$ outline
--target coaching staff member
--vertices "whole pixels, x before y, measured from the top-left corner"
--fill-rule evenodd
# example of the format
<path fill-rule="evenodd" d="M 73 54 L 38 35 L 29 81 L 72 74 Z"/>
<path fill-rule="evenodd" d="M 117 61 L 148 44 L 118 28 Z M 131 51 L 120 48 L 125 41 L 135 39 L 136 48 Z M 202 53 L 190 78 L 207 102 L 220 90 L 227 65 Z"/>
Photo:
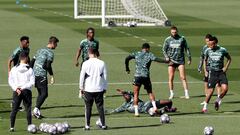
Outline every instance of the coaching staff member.
<path fill-rule="evenodd" d="M 29 66 L 27 63 L 28 63 L 28 55 L 26 52 L 22 52 L 19 56 L 20 63 L 13 67 L 10 72 L 9 75 L 8 82 L 13 91 L 13 95 L 12 110 L 10 115 L 10 119 L 11 123 L 10 132 L 14 132 L 14 128 L 16 116 L 18 111 L 18 109 L 22 101 L 23 101 L 27 115 L 27 121 L 28 125 L 32 124 L 31 108 L 32 102 L 32 94 L 31 89 L 35 82 L 35 78 L 33 70 Z"/>
<path fill-rule="evenodd" d="M 104 103 L 103 96 L 106 91 L 107 85 L 107 73 L 105 63 L 97 58 L 97 51 L 96 51 L 92 48 L 91 47 L 88 51 L 89 59 L 83 63 L 82 68 L 80 74 L 80 79 L 79 84 L 80 92 L 82 92 L 84 97 L 85 103 L 85 120 L 86 118 L 85 126 L 84 130 L 90 130 L 90 120 L 92 112 L 92 107 L 94 100 L 97 107 L 102 125 L 98 127 L 102 129 L 107 129 L 107 127 L 105 124 L 104 105 Z"/>

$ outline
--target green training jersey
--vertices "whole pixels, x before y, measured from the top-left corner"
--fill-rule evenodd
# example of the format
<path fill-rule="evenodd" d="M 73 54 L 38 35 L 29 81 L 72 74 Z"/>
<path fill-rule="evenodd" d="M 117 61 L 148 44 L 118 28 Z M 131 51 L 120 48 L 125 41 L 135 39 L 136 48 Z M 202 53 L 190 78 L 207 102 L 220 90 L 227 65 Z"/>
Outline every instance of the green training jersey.
<path fill-rule="evenodd" d="M 207 49 L 206 53 L 205 51 L 206 58 L 204 59 L 207 59 L 209 63 L 209 70 L 217 71 L 221 71 L 223 69 L 224 65 L 224 57 L 228 57 L 229 55 L 229 54 L 225 48 L 219 46 L 215 46 L 217 47 L 213 49 Z"/>
<path fill-rule="evenodd" d="M 120 106 L 112 111 L 111 113 L 117 113 L 125 111 L 127 111 L 131 113 L 134 113 L 135 111 L 134 106 L 134 102 L 133 93 L 129 91 L 128 90 L 128 94 L 129 94 L 131 98 L 129 102 L 125 102 Z M 152 107 L 152 103 L 150 101 L 144 102 L 143 101 L 139 99 L 138 106 L 138 111 L 141 113 L 148 113 L 148 109 Z"/>
<path fill-rule="evenodd" d="M 44 65 L 46 61 L 49 61 L 53 62 L 54 58 L 54 53 L 52 49 L 46 47 L 46 48 L 39 49 L 34 57 L 35 61 L 33 69 L 34 71 L 35 76 L 47 77 L 47 70 L 43 68 Z"/>
<path fill-rule="evenodd" d="M 129 70 L 128 63 L 129 65 L 129 60 L 134 59 L 135 59 L 135 65 L 136 63 L 135 70 L 135 75 L 133 76 L 138 77 L 149 77 L 150 75 L 150 70 L 149 72 L 150 66 L 152 61 L 162 62 L 166 62 L 164 60 L 157 57 L 152 53 L 150 52 L 142 51 L 138 51 L 140 52 L 135 52 L 131 54 L 127 57 L 125 62 L 126 66 L 126 70 L 128 71 Z"/>
<path fill-rule="evenodd" d="M 183 36 L 176 35 L 178 36 L 174 37 L 170 36 L 165 39 L 162 50 L 165 57 L 165 58 L 169 58 L 173 63 L 180 64 L 184 64 L 185 62 L 185 55 L 184 51 L 188 52 L 187 53 L 188 59 L 191 60 L 191 55 L 190 50 L 187 44 L 187 42 Z"/>
<path fill-rule="evenodd" d="M 88 50 L 89 48 L 93 48 L 94 50 L 98 51 L 99 47 L 99 41 L 98 41 L 94 39 L 93 41 L 87 40 L 89 39 L 85 39 L 81 41 L 80 46 L 80 47 L 82 51 L 82 58 L 83 62 L 87 60 L 88 60 L 89 56 L 88 55 Z"/>
<path fill-rule="evenodd" d="M 18 64 L 19 62 L 19 57 L 20 53 L 25 52 L 28 56 L 30 52 L 30 49 L 29 48 L 25 48 L 17 47 L 13 52 L 11 56 L 12 61 L 13 59 L 13 64 L 14 66 Z"/>

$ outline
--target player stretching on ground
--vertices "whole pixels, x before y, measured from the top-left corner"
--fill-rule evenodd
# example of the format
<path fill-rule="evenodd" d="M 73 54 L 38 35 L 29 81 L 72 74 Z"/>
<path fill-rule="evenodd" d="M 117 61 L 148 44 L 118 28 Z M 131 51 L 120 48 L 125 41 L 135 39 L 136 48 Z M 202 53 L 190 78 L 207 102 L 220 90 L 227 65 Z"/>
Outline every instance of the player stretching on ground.
<path fill-rule="evenodd" d="M 166 63 L 166 61 L 162 59 L 158 58 L 152 53 L 150 51 L 150 46 L 148 43 L 144 43 L 142 46 L 142 51 L 135 52 L 129 55 L 125 60 L 126 71 L 129 75 L 130 71 L 129 66 L 129 62 L 131 59 L 135 59 L 136 67 L 135 72 L 133 85 L 134 97 L 134 104 L 135 116 L 139 116 L 138 107 L 138 102 L 139 92 L 141 85 L 144 85 L 144 90 L 145 88 L 147 92 L 151 101 L 153 107 L 156 112 L 157 110 L 157 109 L 155 101 L 155 97 L 152 91 L 152 85 L 150 79 L 150 73 L 149 69 L 152 61 L 160 62 L 162 63 Z"/>
<path fill-rule="evenodd" d="M 204 105 L 202 111 L 204 113 L 208 112 L 207 111 L 207 106 L 210 100 L 213 93 L 215 87 L 217 83 L 219 83 L 221 87 L 221 92 L 220 96 L 216 99 L 215 104 L 215 109 L 218 110 L 221 103 L 222 99 L 226 94 L 228 90 L 228 81 L 226 77 L 226 73 L 231 62 L 231 58 L 229 54 L 226 49 L 217 45 L 218 40 L 217 39 L 216 37 L 212 37 L 208 40 L 210 40 L 210 44 L 209 48 L 211 48 L 206 51 L 205 57 L 206 55 L 205 60 L 204 66 L 205 76 L 208 76 L 208 93 L 205 99 Z M 227 61 L 225 65 L 224 64 L 224 57 L 228 58 L 227 59 Z M 206 66 L 209 62 L 209 71 L 207 71 Z"/>
<path fill-rule="evenodd" d="M 87 60 L 89 59 L 88 53 L 88 49 L 90 48 L 95 49 L 93 50 L 97 52 L 97 58 L 99 55 L 99 51 L 98 53 L 99 45 L 99 41 L 97 41 L 94 37 L 95 32 L 94 28 L 91 28 L 91 27 L 87 29 L 86 34 L 87 38 L 83 40 L 80 42 L 80 46 L 77 51 L 75 59 L 75 66 L 77 66 L 78 68 L 79 64 L 78 60 L 81 54 L 82 51 L 82 63 Z"/>
<path fill-rule="evenodd" d="M 120 89 L 117 89 L 118 93 L 120 93 L 123 97 L 125 100 L 125 102 L 119 107 L 111 111 L 110 113 L 117 113 L 125 111 L 127 111 L 131 113 L 134 113 L 135 109 L 134 111 L 133 97 L 133 93 L 129 91 L 125 91 Z M 158 100 L 154 102 L 156 102 L 156 106 L 158 110 L 157 113 L 161 113 L 159 109 L 163 109 L 163 111 L 170 112 L 175 112 L 176 110 L 176 108 L 172 108 L 172 104 L 173 104 L 171 100 Z M 139 113 L 147 113 L 151 115 L 151 116 L 155 114 L 155 112 L 152 112 L 151 108 L 153 107 L 151 102 L 150 101 L 144 102 L 140 99 L 138 99 L 138 108 Z"/>
<path fill-rule="evenodd" d="M 210 50 L 209 45 L 210 43 L 209 38 L 213 37 L 212 36 L 211 34 L 207 34 L 205 37 L 205 39 L 206 45 L 204 45 L 201 52 L 200 59 L 198 67 L 198 72 L 201 73 L 202 73 L 203 69 L 204 60 L 205 56 L 205 53 L 209 48 Z M 207 75 L 206 77 L 204 73 L 204 78 L 203 77 L 204 85 L 204 91 L 206 96 L 207 96 L 208 90 L 208 77 Z M 221 93 L 221 89 L 219 85 L 217 83 L 216 87 L 217 91 L 218 98 L 219 97 Z M 208 64 L 206 66 L 206 70 L 209 71 L 209 63 L 210 65 L 209 61 Z M 205 102 L 201 103 L 202 104 Z"/>
<path fill-rule="evenodd" d="M 173 88 L 174 90 L 173 83 L 175 70 L 178 68 L 182 82 L 185 91 L 185 95 L 184 98 L 189 99 L 188 86 L 185 71 L 185 60 L 184 51 L 188 52 L 187 53 L 188 59 L 188 65 L 192 64 L 191 63 L 191 56 L 190 52 L 186 39 L 178 34 L 178 30 L 177 27 L 173 26 L 170 30 L 171 36 L 167 37 L 165 40 L 162 50 L 166 60 L 170 60 L 168 68 L 169 80 L 169 86 L 170 94 L 169 99 L 173 99 L 174 95 Z"/>
<path fill-rule="evenodd" d="M 56 48 L 59 41 L 56 37 L 52 36 L 49 39 L 49 41 L 47 47 L 40 49 L 39 49 L 34 57 L 31 62 L 31 66 L 33 66 L 33 68 L 35 76 L 35 87 L 37 88 L 38 92 L 38 96 L 36 101 L 36 105 L 33 111 L 33 115 L 38 119 L 41 119 L 42 117 L 41 113 L 40 112 L 41 107 L 45 100 L 48 96 L 48 84 L 47 71 L 50 75 L 50 83 L 52 84 L 54 83 L 54 79 L 52 67 L 51 65 L 54 59 L 54 54 L 53 50 Z"/>

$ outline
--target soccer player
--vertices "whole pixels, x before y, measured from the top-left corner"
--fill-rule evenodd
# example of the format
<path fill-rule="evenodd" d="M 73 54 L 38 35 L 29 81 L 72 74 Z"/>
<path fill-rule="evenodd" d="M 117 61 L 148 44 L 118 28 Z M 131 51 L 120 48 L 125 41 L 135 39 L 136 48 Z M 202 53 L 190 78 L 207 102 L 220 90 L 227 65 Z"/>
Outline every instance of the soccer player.
<path fill-rule="evenodd" d="M 170 94 L 169 99 L 173 99 L 174 97 L 174 88 L 173 83 L 175 70 L 177 69 L 179 70 L 180 78 L 181 78 L 185 93 L 185 94 L 184 98 L 189 99 L 188 85 L 185 72 L 185 55 L 184 51 L 186 51 L 188 58 L 188 65 L 192 64 L 191 63 L 191 55 L 190 50 L 187 44 L 187 42 L 184 36 L 180 36 L 178 33 L 178 31 L 177 27 L 173 26 L 172 26 L 170 30 L 171 36 L 167 37 L 164 42 L 164 44 L 162 50 L 166 60 L 170 60 L 168 68 L 169 80 L 169 86 Z"/>
<path fill-rule="evenodd" d="M 13 67 L 10 71 L 9 75 L 8 82 L 11 87 L 13 91 L 13 95 L 12 110 L 10 115 L 10 119 L 11 125 L 9 132 L 14 132 L 14 129 L 16 117 L 18 110 L 19 107 L 22 101 L 23 101 L 27 115 L 27 121 L 28 125 L 32 124 L 31 108 L 32 102 L 32 94 L 31 89 L 35 82 L 34 72 L 33 72 L 32 68 L 29 67 L 28 62 L 28 54 L 25 52 L 23 52 L 19 54 L 19 57 L 20 63 Z"/>
<path fill-rule="evenodd" d="M 201 52 L 200 59 L 198 67 L 198 72 L 201 73 L 202 73 L 203 69 L 204 60 L 205 56 L 205 53 L 209 48 L 210 50 L 209 45 L 210 43 L 209 38 L 213 37 L 212 36 L 211 34 L 207 34 L 205 37 L 205 39 L 206 45 L 204 45 Z M 207 75 L 206 77 L 204 73 L 204 78 L 203 77 L 204 85 L 204 91 L 206 96 L 207 96 L 208 90 L 208 77 Z M 221 90 L 221 89 L 218 84 L 216 86 L 218 97 L 220 96 Z M 206 70 L 209 71 L 209 64 L 210 64 L 209 62 L 206 66 Z M 203 104 L 202 102 L 201 104 Z"/>
<path fill-rule="evenodd" d="M 31 61 L 31 64 L 29 65 L 33 66 L 33 68 L 35 76 L 36 81 L 35 82 L 35 87 L 37 88 L 38 92 L 38 96 L 36 101 L 36 105 L 33 111 L 33 115 L 38 119 L 40 119 L 44 116 L 42 116 L 40 111 L 41 107 L 45 100 L 48 96 L 48 83 L 47 72 L 49 73 L 50 77 L 50 83 L 53 84 L 54 82 L 54 78 L 52 66 L 51 66 L 53 62 L 54 58 L 54 54 L 53 50 L 56 48 L 59 41 L 57 37 L 53 36 L 51 36 L 47 45 L 47 47 L 43 48 L 38 50 L 36 54 Z"/>
<path fill-rule="evenodd" d="M 117 113 L 125 111 L 127 111 L 131 113 L 132 113 L 136 112 L 134 110 L 133 97 L 133 93 L 129 91 L 125 91 L 121 89 L 117 89 L 118 93 L 120 93 L 123 97 L 125 100 L 125 101 L 122 105 L 115 109 L 110 112 L 111 113 Z M 158 110 L 157 113 L 161 113 L 159 109 L 163 109 L 163 111 L 170 112 L 175 112 L 176 110 L 176 108 L 172 108 L 172 104 L 173 104 L 171 100 L 158 100 L 154 102 L 156 102 L 156 106 Z M 137 100 L 139 100 L 138 105 L 139 113 L 147 113 L 151 115 L 151 116 L 155 114 L 150 111 L 150 107 L 151 108 L 153 107 L 151 102 L 149 101 L 145 102 L 140 99 Z"/>
<path fill-rule="evenodd" d="M 205 113 L 207 112 L 207 106 L 210 100 L 213 93 L 215 87 L 217 83 L 219 83 L 221 88 L 221 93 L 219 97 L 218 96 L 215 102 L 215 108 L 216 112 L 218 110 L 223 98 L 226 94 L 228 91 L 228 81 L 226 75 L 226 73 L 228 69 L 231 62 L 231 58 L 229 54 L 226 49 L 217 45 L 218 41 L 219 40 L 215 37 L 212 37 L 209 39 L 210 41 L 209 49 L 205 53 L 205 59 L 204 68 L 205 76 L 208 76 L 208 93 L 205 99 L 205 104 L 204 102 L 202 112 Z M 224 57 L 228 58 L 224 66 Z M 206 69 L 206 67 L 209 62 L 209 70 Z"/>
<path fill-rule="evenodd" d="M 152 53 L 150 51 L 150 46 L 148 43 L 144 43 L 142 46 L 142 51 L 134 52 L 128 56 L 127 56 L 125 60 L 126 71 L 129 75 L 130 71 L 129 66 L 129 62 L 131 59 L 135 59 L 136 67 L 135 72 L 133 85 L 134 97 L 134 102 L 135 116 L 139 117 L 138 106 L 139 92 L 141 85 L 144 85 L 144 89 L 146 89 L 152 104 L 155 111 L 157 111 L 156 103 L 155 101 L 155 97 L 152 91 L 152 85 L 150 79 L 150 73 L 149 69 L 152 61 L 161 62 L 159 63 L 164 63 L 169 62 L 162 59 L 158 58 Z"/>
<path fill-rule="evenodd" d="M 12 65 L 12 63 L 14 67 L 15 66 L 19 63 L 19 56 L 21 52 L 25 52 L 27 55 L 28 57 L 30 52 L 29 45 L 29 37 L 27 36 L 22 36 L 20 39 L 20 43 L 19 47 L 16 48 L 13 52 L 11 56 L 8 61 L 8 72 L 10 72 Z"/>
<path fill-rule="evenodd" d="M 89 48 L 88 53 L 89 59 L 85 61 L 82 65 L 81 72 L 80 71 L 79 87 L 80 91 L 78 92 L 83 92 L 83 98 L 85 102 L 85 121 L 86 119 L 85 126 L 84 130 L 90 130 L 90 121 L 92 113 L 92 107 L 94 101 L 98 110 L 101 123 L 100 128 L 104 130 L 108 128 L 105 124 L 104 104 L 104 101 L 103 96 L 107 89 L 107 72 L 105 62 L 97 58 L 98 53 L 96 49 Z"/>
<path fill-rule="evenodd" d="M 25 52 L 28 57 L 29 57 L 30 50 L 29 47 L 29 37 L 27 36 L 22 36 L 20 39 L 20 43 L 19 47 L 16 48 L 13 52 L 11 56 L 8 61 L 8 73 L 9 73 L 12 67 L 12 65 L 15 66 L 18 64 L 19 64 L 19 55 L 23 52 Z M 20 111 L 24 111 L 24 108 L 21 102 L 21 106 L 20 104 L 19 109 Z M 30 60 L 30 58 L 27 59 Z M 12 107 L 12 104 L 11 105 Z"/>
<path fill-rule="evenodd" d="M 97 56 L 99 56 L 99 41 L 98 41 L 94 38 L 95 34 L 95 32 L 94 28 L 91 28 L 91 27 L 87 29 L 86 34 L 87 38 L 83 40 L 80 42 L 80 46 L 77 51 L 75 59 L 75 66 L 77 67 L 79 66 L 79 62 L 78 61 L 81 54 L 82 52 L 82 63 L 87 60 L 89 59 L 88 53 L 88 49 L 91 48 L 92 48 L 97 52 Z"/>

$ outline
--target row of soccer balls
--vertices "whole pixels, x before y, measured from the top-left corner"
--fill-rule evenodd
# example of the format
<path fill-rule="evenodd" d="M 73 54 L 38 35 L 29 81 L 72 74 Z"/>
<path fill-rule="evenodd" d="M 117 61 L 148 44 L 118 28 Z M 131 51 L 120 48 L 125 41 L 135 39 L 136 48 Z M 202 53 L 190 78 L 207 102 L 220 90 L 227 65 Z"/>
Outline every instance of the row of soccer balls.
<path fill-rule="evenodd" d="M 68 122 L 65 122 L 61 123 L 57 123 L 53 124 L 43 123 L 40 124 L 38 128 L 37 126 L 33 124 L 29 125 L 27 130 L 29 131 L 27 132 L 34 134 L 38 132 L 38 130 L 45 133 L 52 134 L 50 135 L 62 134 L 66 133 L 70 131 L 70 127 L 71 127 L 69 123 Z"/>
<path fill-rule="evenodd" d="M 203 130 L 204 135 L 213 135 L 214 133 L 214 128 L 211 126 L 207 126 L 204 128 L 204 132 Z M 166 114 L 164 114 L 160 116 L 160 122 L 163 123 L 169 123 L 170 121 L 170 117 Z"/>

